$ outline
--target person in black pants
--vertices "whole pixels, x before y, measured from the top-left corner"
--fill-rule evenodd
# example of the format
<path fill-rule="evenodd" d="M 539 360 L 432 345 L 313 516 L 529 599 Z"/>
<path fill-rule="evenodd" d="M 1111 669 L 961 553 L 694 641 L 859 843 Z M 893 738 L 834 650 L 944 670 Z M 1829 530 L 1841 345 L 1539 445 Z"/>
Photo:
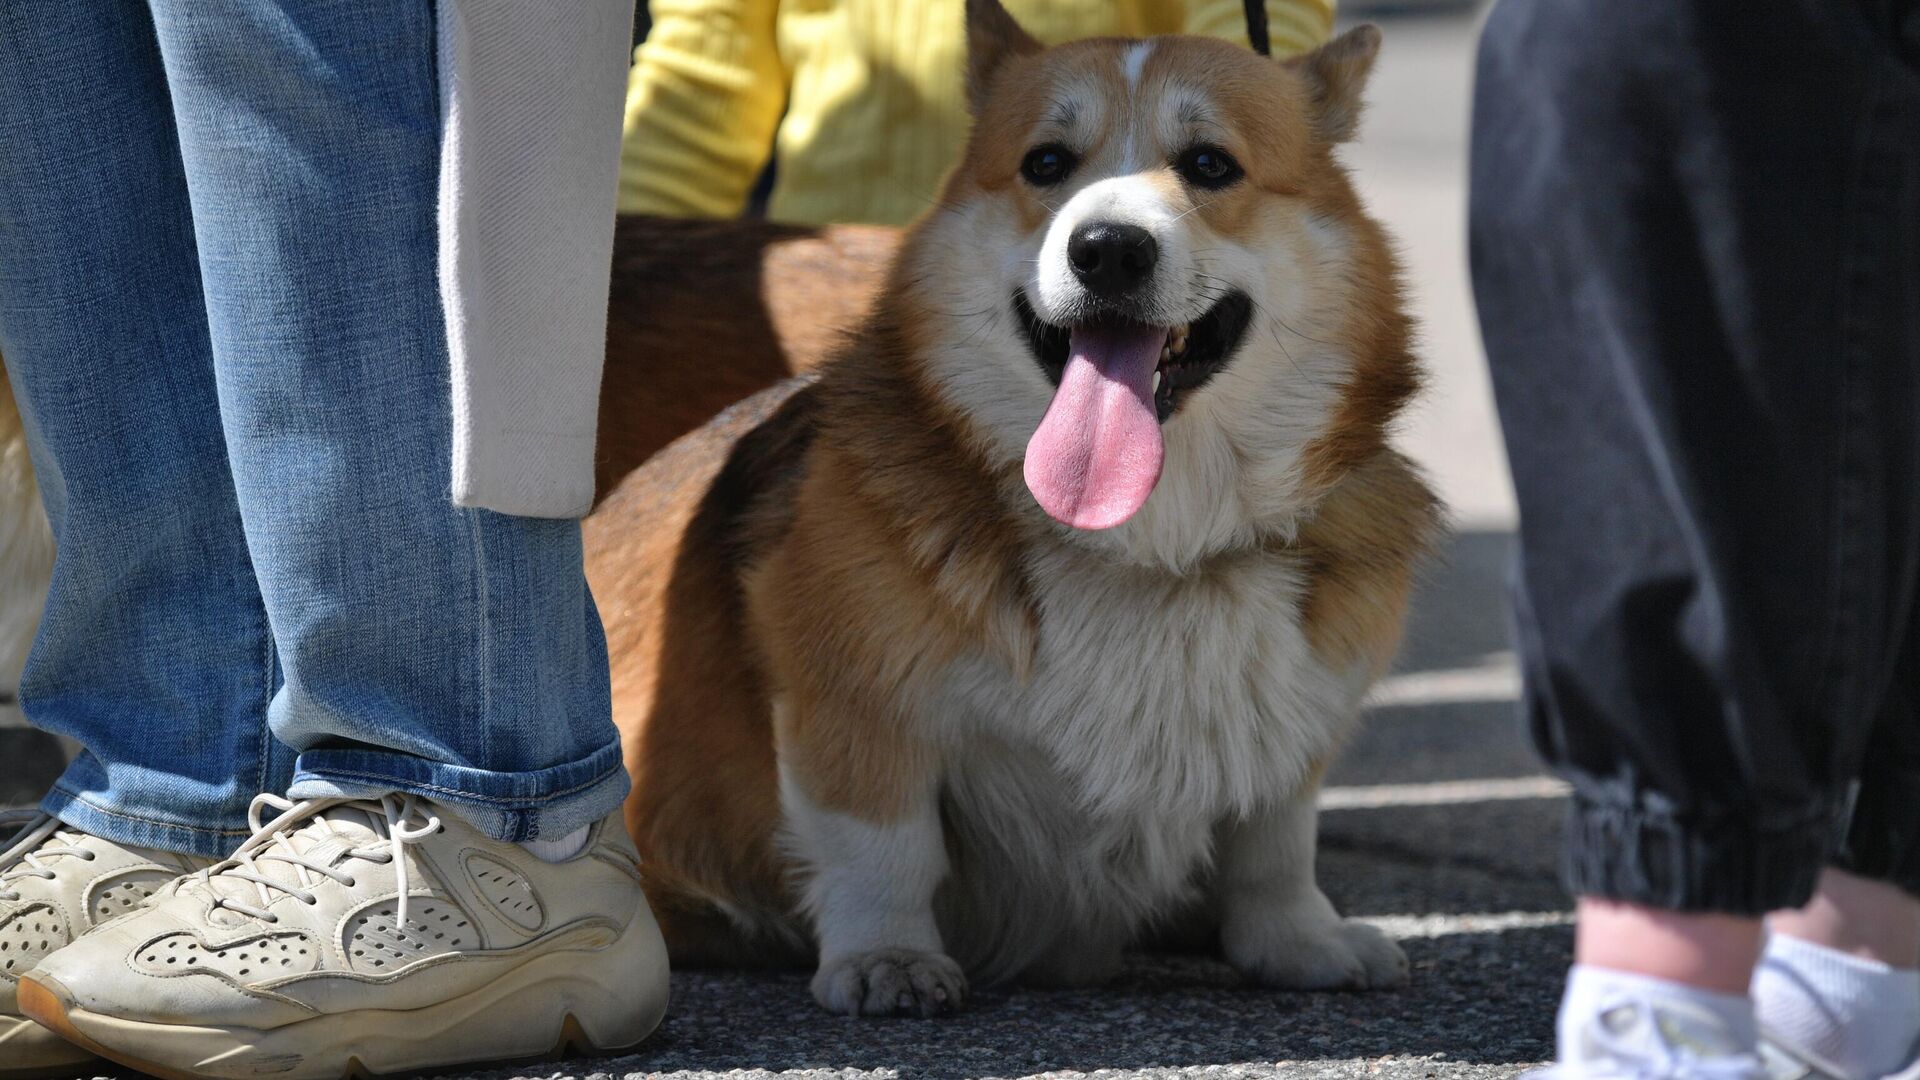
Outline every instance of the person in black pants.
<path fill-rule="evenodd" d="M 1913 0 L 1507 0 L 1490 15 L 1480 47 L 1472 148 L 1471 251 L 1476 294 L 1522 511 L 1515 599 L 1527 718 L 1542 754 L 1574 787 L 1563 876 L 1579 900 L 1576 961 L 1559 1014 L 1560 1076 L 1821 1074 L 1864 1080 L 1912 1067 L 1920 1034 L 1920 526 L 1920 5 Z"/>

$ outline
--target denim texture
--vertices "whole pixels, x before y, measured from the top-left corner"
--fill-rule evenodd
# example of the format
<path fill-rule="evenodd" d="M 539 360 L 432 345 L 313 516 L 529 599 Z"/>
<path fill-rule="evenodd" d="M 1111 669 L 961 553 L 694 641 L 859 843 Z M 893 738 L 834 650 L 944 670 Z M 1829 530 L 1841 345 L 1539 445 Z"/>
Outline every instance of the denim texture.
<path fill-rule="evenodd" d="M 451 413 L 445 330 L 436 279 L 435 202 L 439 160 L 433 5 L 419 0 L 87 0 L 0 0 L 0 336 L 60 549 L 47 611 L 20 689 L 29 719 L 86 746 L 44 805 L 69 823 L 118 841 L 223 856 L 244 832 L 246 802 L 262 789 L 307 796 L 407 791 L 440 801 L 500 840 L 560 835 L 612 812 L 628 788 L 610 712 L 605 639 L 582 573 L 579 524 L 455 508 L 449 496 Z"/>
<path fill-rule="evenodd" d="M 1920 26 L 1912 0 L 1677 0 L 1649 5 L 1590 0 L 1506 0 L 1491 13 L 1480 47 L 1473 133 L 1470 246 L 1477 298 L 1521 508 L 1516 617 L 1528 719 L 1541 752 L 1575 787 L 1564 876 L 1572 890 L 1667 908 L 1753 914 L 1803 903 L 1829 862 L 1920 890 L 1920 342 Z"/>

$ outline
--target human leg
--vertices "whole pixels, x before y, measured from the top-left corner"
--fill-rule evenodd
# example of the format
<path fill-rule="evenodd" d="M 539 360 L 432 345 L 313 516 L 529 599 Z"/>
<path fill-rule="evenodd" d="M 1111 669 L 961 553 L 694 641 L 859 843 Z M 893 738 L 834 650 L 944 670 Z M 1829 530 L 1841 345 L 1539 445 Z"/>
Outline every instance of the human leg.
<path fill-rule="evenodd" d="M 433 4 L 323 6 L 195 2 L 154 4 L 191 192 L 222 412 L 239 501 L 286 680 L 269 710 L 275 733 L 300 751 L 295 797 L 409 791 L 452 807 L 501 840 L 565 835 L 618 807 L 627 785 L 609 713 L 604 639 L 581 569 L 578 524 L 455 508 L 449 496 L 451 417 L 446 335 L 437 277 L 435 215 L 440 123 Z"/>
<path fill-rule="evenodd" d="M 1859 205 L 1854 173 L 1883 149 L 1862 137 L 1886 129 L 1844 12 L 1802 12 L 1757 29 L 1733 5 L 1695 2 L 1625 12 L 1604 4 L 1503 5 L 1483 46 L 1475 148 L 1474 263 L 1488 346 L 1522 506 L 1518 620 L 1536 742 L 1576 783 L 1568 877 L 1575 891 L 1668 909 L 1754 916 L 1805 901 L 1846 820 L 1874 715 L 1896 662 L 1920 535 L 1916 534 L 1913 365 L 1862 337 L 1882 310 L 1859 292 L 1876 273 L 1893 289 L 1914 258 L 1886 217 Z"/>
<path fill-rule="evenodd" d="M 107 919 L 124 914 L 165 883 L 231 850 L 247 833 L 246 805 L 257 788 L 287 784 L 294 755 L 269 736 L 265 712 L 277 681 L 274 652 L 241 529 L 222 437 L 187 198 L 156 41 L 143 4 L 67 4 L 20 2 L 0 8 L 0 266 L 0 347 L 21 405 L 58 544 L 57 568 L 21 692 L 29 719 L 86 747 L 43 804 L 57 816 L 32 824 L 0 857 L 0 1077 L 76 1071 L 90 1056 L 18 1014 L 17 981 L 40 960 Z"/>
<path fill-rule="evenodd" d="M 1476 106 L 1473 227 L 1476 285 L 1522 509 L 1518 626 L 1535 741 L 1575 788 L 1565 876 L 1583 898 L 1580 955 L 1727 997 L 1753 959 L 1762 912 L 1805 902 L 1850 820 L 1876 707 L 1895 669 L 1918 556 L 1912 306 L 1887 297 L 1914 294 L 1915 118 L 1911 80 L 1871 21 L 1850 5 L 1788 5 L 1761 18 L 1723 2 L 1631 8 L 1590 3 L 1503 5 L 1487 25 Z"/>
<path fill-rule="evenodd" d="M 75 738 L 86 748 L 44 804 L 72 826 L 125 843 L 217 857 L 246 836 L 246 806 L 257 790 L 287 783 L 293 755 L 268 734 L 266 708 L 278 682 L 274 652 L 229 478 L 187 198 L 157 46 L 143 5 L 10 2 L 0 6 L 0 78 L 8 88 L 0 109 L 0 337 L 59 548 L 45 615 L 22 682 L 23 706 L 35 725 Z"/>
<path fill-rule="evenodd" d="M 451 406 L 434 221 L 440 158 L 434 5 L 376 0 L 283 6 L 263 0 L 154 0 L 153 7 L 191 200 L 221 417 L 240 513 L 285 677 L 267 712 L 276 735 L 300 752 L 289 800 L 261 797 L 252 835 L 216 873 L 179 879 L 141 911 L 46 957 L 20 984 L 20 1010 L 85 1047 L 159 1075 L 333 1077 L 355 1070 L 385 1073 L 539 1054 L 567 1042 L 604 1050 L 633 1045 L 656 1025 L 666 1002 L 665 949 L 638 885 L 637 857 L 617 814 L 627 783 L 608 711 L 605 645 L 581 569 L 578 524 L 455 508 L 450 493 Z M 571 857 L 524 846 L 579 832 Z"/>

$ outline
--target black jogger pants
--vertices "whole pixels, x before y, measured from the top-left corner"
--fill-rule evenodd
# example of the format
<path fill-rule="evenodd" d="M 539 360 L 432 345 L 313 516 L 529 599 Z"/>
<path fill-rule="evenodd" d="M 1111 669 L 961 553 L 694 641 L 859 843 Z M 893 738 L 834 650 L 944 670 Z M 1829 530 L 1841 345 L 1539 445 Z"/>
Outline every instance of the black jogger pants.
<path fill-rule="evenodd" d="M 1920 229 L 1920 8 L 1911 0 L 1506 0 L 1489 17 L 1479 56 L 1472 148 L 1471 253 L 1476 292 L 1521 508 L 1516 606 L 1527 715 L 1541 752 L 1575 787 L 1565 871 L 1572 890 L 1673 909 L 1755 914 L 1806 902 L 1822 866 L 1837 865 L 1920 893 Z"/>

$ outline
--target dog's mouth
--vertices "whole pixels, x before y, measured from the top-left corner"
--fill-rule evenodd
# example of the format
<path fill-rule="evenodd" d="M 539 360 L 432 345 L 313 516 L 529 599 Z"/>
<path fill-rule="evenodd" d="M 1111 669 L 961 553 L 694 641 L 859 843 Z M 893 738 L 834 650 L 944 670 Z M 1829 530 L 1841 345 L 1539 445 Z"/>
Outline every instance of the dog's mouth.
<path fill-rule="evenodd" d="M 1037 361 L 1055 388 L 1051 404 L 1028 444 L 1023 470 L 1029 489 L 1046 513 L 1064 524 L 1081 529 L 1105 529 L 1124 523 L 1142 508 L 1158 482 L 1165 455 L 1161 425 L 1173 415 L 1187 395 L 1210 379 L 1231 357 L 1250 321 L 1252 302 L 1244 293 L 1230 292 L 1199 319 L 1185 326 L 1157 326 L 1121 317 L 1094 317 L 1062 328 L 1041 320 L 1018 290 L 1012 300 Z"/>
<path fill-rule="evenodd" d="M 1164 340 L 1151 388 L 1157 421 L 1164 423 L 1178 410 L 1184 396 L 1207 382 L 1230 361 L 1251 320 L 1252 302 L 1246 294 L 1235 289 L 1221 298 L 1201 318 L 1189 324 L 1164 328 Z M 1039 318 L 1022 290 L 1016 290 L 1011 303 L 1027 336 L 1029 348 L 1049 381 L 1058 387 L 1070 355 L 1074 328 L 1151 331 L 1151 327 L 1122 318 L 1097 318 L 1075 326 L 1054 325 Z"/>

